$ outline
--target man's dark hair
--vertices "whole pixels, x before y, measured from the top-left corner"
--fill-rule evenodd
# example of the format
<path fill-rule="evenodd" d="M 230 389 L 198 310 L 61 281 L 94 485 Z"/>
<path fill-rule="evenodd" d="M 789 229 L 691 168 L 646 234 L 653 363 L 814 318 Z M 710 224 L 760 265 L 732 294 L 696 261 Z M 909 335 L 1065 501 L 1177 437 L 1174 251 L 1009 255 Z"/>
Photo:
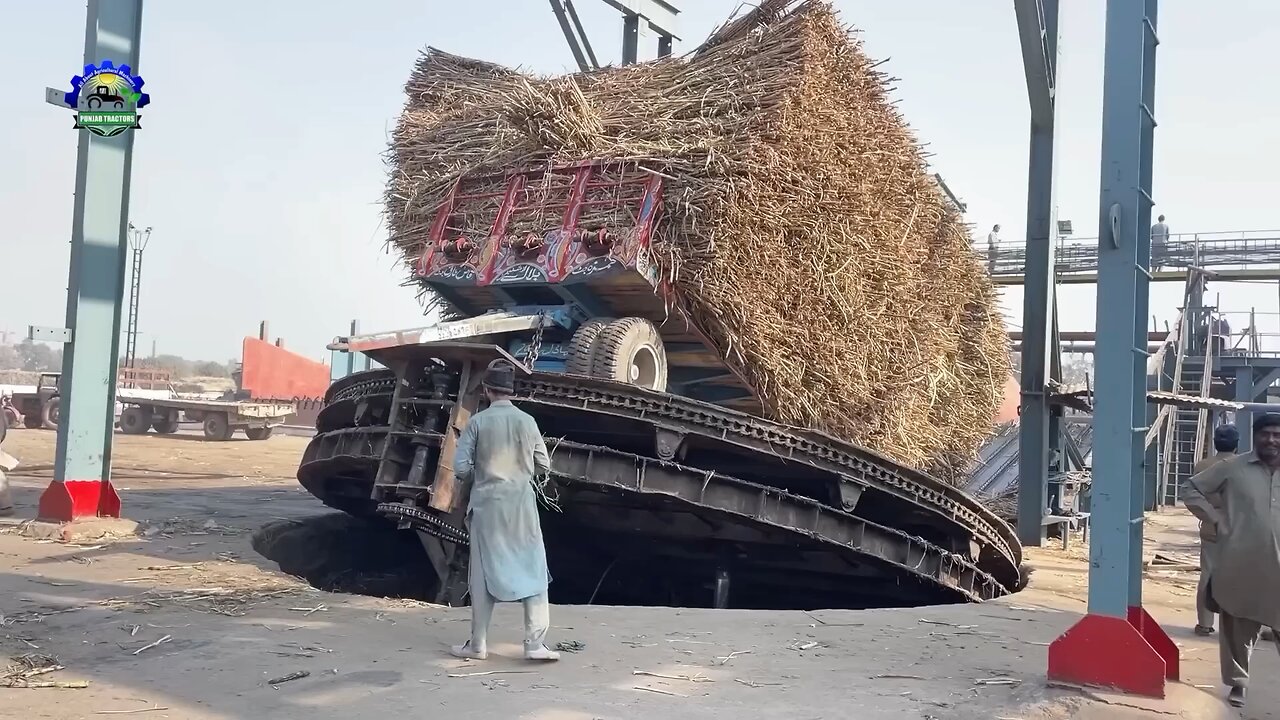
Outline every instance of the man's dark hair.
<path fill-rule="evenodd" d="M 1214 447 L 1217 452 L 1234 452 L 1238 449 L 1239 439 L 1238 431 L 1234 425 L 1229 424 L 1218 427 L 1215 431 L 1213 438 Z"/>

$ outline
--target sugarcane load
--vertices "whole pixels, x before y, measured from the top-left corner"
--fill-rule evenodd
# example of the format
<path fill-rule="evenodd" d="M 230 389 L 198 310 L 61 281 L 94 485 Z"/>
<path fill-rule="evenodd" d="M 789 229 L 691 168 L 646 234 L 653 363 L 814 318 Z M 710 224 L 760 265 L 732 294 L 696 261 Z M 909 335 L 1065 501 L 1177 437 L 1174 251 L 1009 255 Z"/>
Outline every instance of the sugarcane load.
<path fill-rule="evenodd" d="M 569 373 L 599 376 L 705 399 L 796 425 L 821 429 L 945 477 L 956 477 L 990 431 L 1008 369 L 1007 342 L 993 287 L 969 249 L 968 229 L 929 175 L 921 148 L 889 97 L 889 83 L 827 2 L 770 2 L 721 28 L 689 56 L 557 77 L 539 77 L 430 49 L 421 57 L 406 87 L 408 98 L 387 157 L 391 168 L 386 204 L 391 242 L 448 317 L 468 317 L 496 309 L 563 305 L 571 317 L 544 334 L 539 361 L 559 361 Z"/>

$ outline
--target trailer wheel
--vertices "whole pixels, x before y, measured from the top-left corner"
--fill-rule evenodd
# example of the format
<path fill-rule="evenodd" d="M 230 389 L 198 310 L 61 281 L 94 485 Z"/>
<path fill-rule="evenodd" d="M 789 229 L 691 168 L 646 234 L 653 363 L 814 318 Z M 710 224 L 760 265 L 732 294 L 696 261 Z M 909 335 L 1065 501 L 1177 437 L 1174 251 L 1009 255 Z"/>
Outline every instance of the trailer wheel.
<path fill-rule="evenodd" d="M 630 317 L 613 321 L 606 326 L 597 339 L 592 361 L 591 376 L 634 385 L 657 391 L 665 391 L 667 387 L 668 373 L 667 361 L 661 337 L 654 323 L 642 318 Z"/>
<path fill-rule="evenodd" d="M 270 427 L 264 427 L 254 428 L 252 427 L 245 430 L 247 437 L 251 440 L 256 441 L 268 439 L 273 433 L 274 428 Z"/>
<path fill-rule="evenodd" d="M 566 369 L 567 373 L 586 376 L 591 375 L 592 360 L 599 336 L 612 320 L 607 318 L 587 320 L 574 333 L 570 342 Z"/>
<path fill-rule="evenodd" d="M 177 412 L 172 413 L 161 418 L 157 418 L 153 423 L 153 427 L 158 434 L 171 434 L 176 433 L 179 428 L 179 422 Z"/>
<path fill-rule="evenodd" d="M 150 409 L 138 406 L 129 406 L 124 409 L 121 415 L 119 423 L 122 432 L 131 435 L 143 435 L 151 428 L 153 413 Z"/>
<path fill-rule="evenodd" d="M 46 429 L 57 429 L 60 416 L 60 397 L 53 397 L 48 400 L 41 409 L 41 420 L 42 426 Z"/>
<path fill-rule="evenodd" d="M 205 437 L 210 440 L 225 441 L 230 439 L 234 431 L 230 425 L 227 416 L 223 413 L 208 413 L 205 417 L 203 424 L 203 429 Z"/>

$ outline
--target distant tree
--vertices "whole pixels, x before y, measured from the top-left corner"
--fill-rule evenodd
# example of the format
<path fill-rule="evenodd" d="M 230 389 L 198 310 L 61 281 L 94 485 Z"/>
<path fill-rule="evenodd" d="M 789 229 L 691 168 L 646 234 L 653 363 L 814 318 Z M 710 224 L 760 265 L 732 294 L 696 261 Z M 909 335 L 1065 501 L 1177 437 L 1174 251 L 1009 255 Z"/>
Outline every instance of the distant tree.
<path fill-rule="evenodd" d="M 61 371 L 62 349 L 55 350 L 48 345 L 27 339 L 13 348 L 21 361 L 21 369 L 27 371 Z"/>
<path fill-rule="evenodd" d="M 0 370 L 21 370 L 23 365 L 23 359 L 14 347 L 6 345 L 0 347 Z"/>
<path fill-rule="evenodd" d="M 215 361 L 201 361 L 195 363 L 193 369 L 195 376 L 200 377 L 215 377 L 220 378 L 228 376 L 227 368 L 222 364 Z"/>
<path fill-rule="evenodd" d="M 192 362 L 179 356 L 166 354 L 162 354 L 151 358 L 138 359 L 137 363 L 139 367 L 144 367 L 168 371 L 174 378 L 188 377 L 192 375 Z"/>

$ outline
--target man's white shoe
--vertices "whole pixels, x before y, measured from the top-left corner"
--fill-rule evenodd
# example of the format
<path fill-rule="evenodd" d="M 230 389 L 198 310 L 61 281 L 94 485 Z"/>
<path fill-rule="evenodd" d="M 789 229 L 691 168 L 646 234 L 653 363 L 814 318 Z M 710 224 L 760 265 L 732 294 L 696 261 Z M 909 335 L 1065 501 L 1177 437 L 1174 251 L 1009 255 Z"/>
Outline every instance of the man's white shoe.
<path fill-rule="evenodd" d="M 476 660 L 483 660 L 487 659 L 487 652 L 474 650 L 471 646 L 471 642 L 467 642 L 462 645 L 452 646 L 450 651 L 452 656 L 463 659 Z"/>
<path fill-rule="evenodd" d="M 560 660 L 560 654 L 547 648 L 544 644 L 532 649 L 526 648 L 524 654 L 525 660 L 545 662 L 554 662 Z"/>

